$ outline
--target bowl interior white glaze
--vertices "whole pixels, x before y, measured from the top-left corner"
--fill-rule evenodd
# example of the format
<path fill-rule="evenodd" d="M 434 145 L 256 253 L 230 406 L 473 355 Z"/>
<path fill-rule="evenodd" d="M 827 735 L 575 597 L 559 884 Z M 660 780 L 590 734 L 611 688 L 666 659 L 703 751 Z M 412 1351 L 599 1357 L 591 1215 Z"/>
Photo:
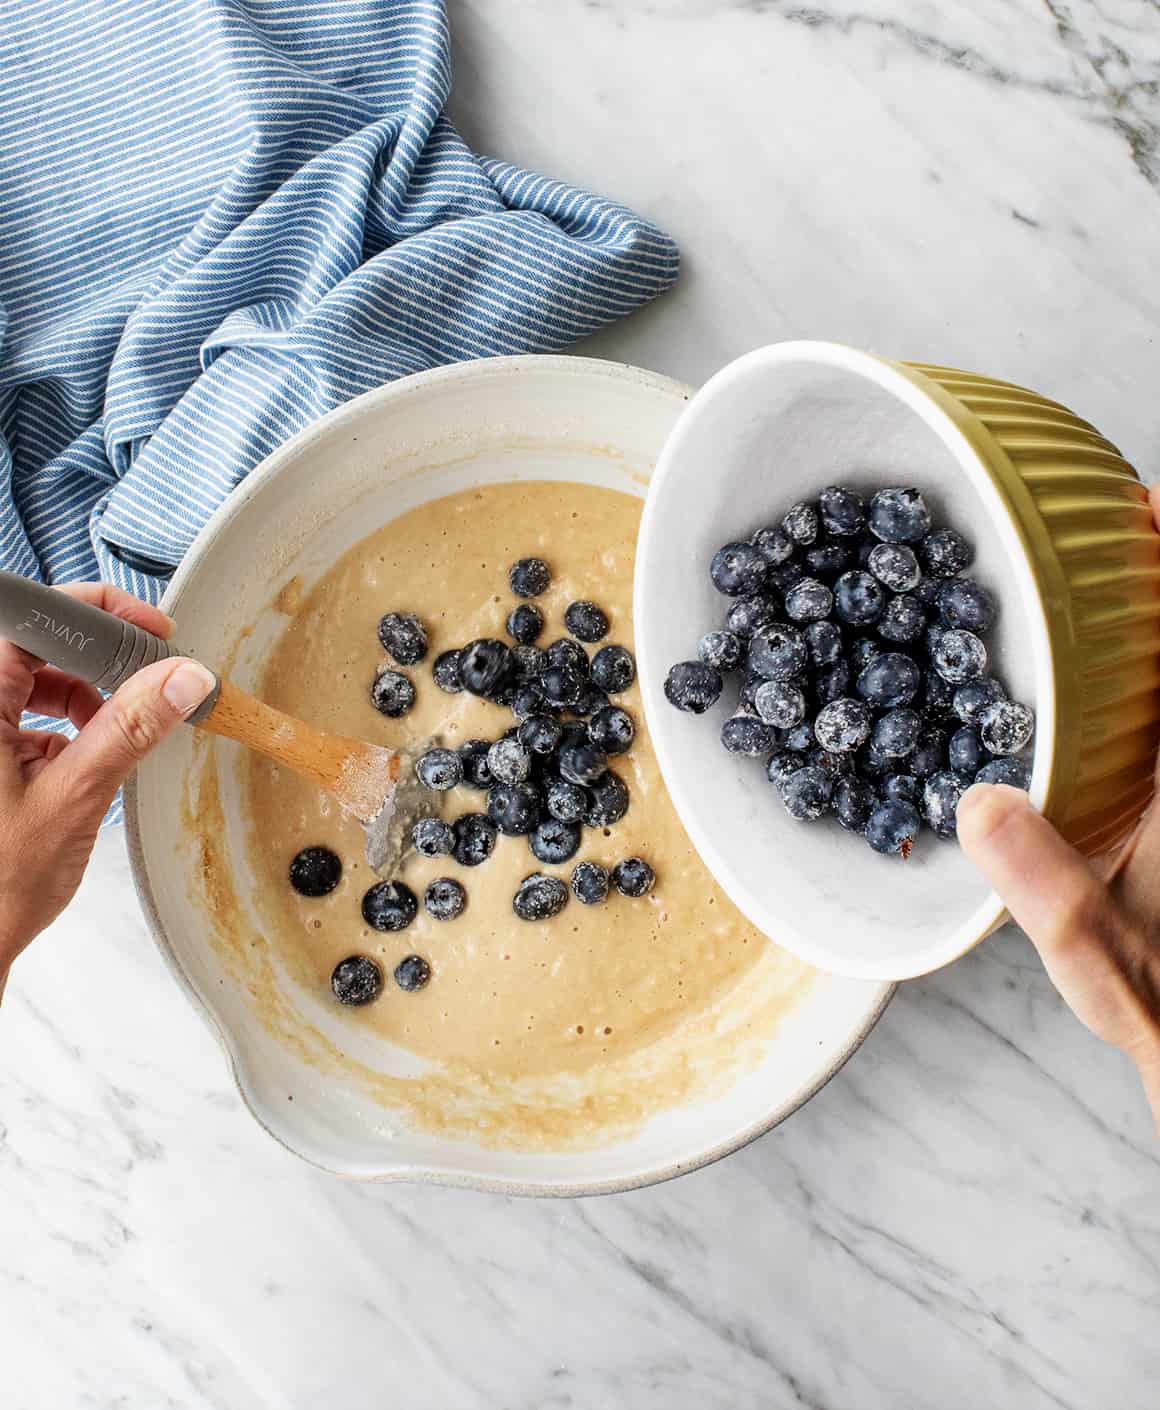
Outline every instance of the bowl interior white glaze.
<path fill-rule="evenodd" d="M 687 396 L 677 384 L 621 366 L 571 358 L 519 358 L 460 365 L 393 384 L 352 402 L 285 446 L 254 472 L 200 535 L 174 580 L 164 605 L 178 620 L 181 647 L 218 666 L 244 636 L 230 673 L 243 688 L 255 684 L 270 644 L 287 620 L 271 606 L 278 589 L 295 574 L 308 590 L 339 556 L 374 528 L 421 503 L 470 486 L 522 478 L 574 480 L 642 495 L 656 457 Z M 193 731 L 185 731 L 144 763 L 127 795 L 127 818 L 136 883 L 161 949 L 222 1040 L 244 1098 L 256 1118 L 287 1147 L 323 1168 L 361 1178 L 429 1179 L 522 1193 L 583 1193 L 626 1188 L 679 1173 L 725 1154 L 794 1110 L 840 1066 L 875 1020 L 889 996 L 889 986 L 823 977 L 776 1033 L 761 1064 L 714 1100 L 665 1112 L 629 1139 L 581 1152 L 502 1150 L 416 1131 L 354 1086 L 321 1074 L 278 1043 L 256 1019 L 251 1001 L 210 944 L 196 850 L 178 822 L 193 760 Z M 237 747 L 215 740 L 228 846 L 242 903 L 253 885 L 246 860 Z M 384 1071 L 406 1071 L 409 1055 L 362 1038 L 359 1056 Z M 291 996 L 323 1025 L 342 1022 L 322 1005 L 300 994 Z"/>
<path fill-rule="evenodd" d="M 897 980 L 923 973 L 954 959 L 987 934 L 1003 916 L 1003 905 L 957 847 L 924 833 L 910 860 L 884 859 L 834 823 L 798 824 L 784 811 L 759 762 L 725 754 L 719 743 L 720 726 L 736 706 L 736 685 L 702 718 L 678 712 L 663 698 L 663 680 L 673 662 L 695 658 L 700 635 L 722 623 L 729 604 L 711 585 L 707 568 L 717 547 L 778 520 L 790 505 L 835 482 L 869 491 L 887 484 L 916 484 L 924 490 L 937 522 L 951 523 L 970 537 L 978 553 L 971 573 L 996 593 L 1001 612 L 988 642 L 994 669 L 1014 697 L 1034 707 L 1038 716 L 1032 797 L 1041 806 L 1053 741 L 1053 679 L 1045 620 L 1030 563 L 1001 499 L 971 446 L 950 418 L 890 364 L 864 353 L 827 343 L 785 343 L 751 353 L 719 372 L 694 398 L 667 442 L 650 486 L 638 547 L 634 610 L 644 706 L 665 781 L 695 846 L 733 902 L 760 928 L 812 963 L 845 975 Z"/>

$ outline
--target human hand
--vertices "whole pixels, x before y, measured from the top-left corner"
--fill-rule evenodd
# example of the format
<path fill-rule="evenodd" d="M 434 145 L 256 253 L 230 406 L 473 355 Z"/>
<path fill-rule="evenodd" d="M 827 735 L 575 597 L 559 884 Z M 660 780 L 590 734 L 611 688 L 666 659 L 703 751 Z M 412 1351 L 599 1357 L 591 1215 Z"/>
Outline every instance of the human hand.
<path fill-rule="evenodd" d="M 10 642 L 0 640 L 0 995 L 12 961 L 64 909 L 80 882 L 101 823 L 121 784 L 134 766 L 206 697 L 215 679 L 204 667 L 181 658 L 166 659 L 138 672 L 105 702 L 94 687 L 47 665 Z M 172 623 L 162 612 L 107 584 L 74 584 L 60 589 L 164 638 L 170 634 Z M 80 731 L 72 741 L 60 734 L 19 728 L 25 710 L 58 718 L 68 718 Z"/>

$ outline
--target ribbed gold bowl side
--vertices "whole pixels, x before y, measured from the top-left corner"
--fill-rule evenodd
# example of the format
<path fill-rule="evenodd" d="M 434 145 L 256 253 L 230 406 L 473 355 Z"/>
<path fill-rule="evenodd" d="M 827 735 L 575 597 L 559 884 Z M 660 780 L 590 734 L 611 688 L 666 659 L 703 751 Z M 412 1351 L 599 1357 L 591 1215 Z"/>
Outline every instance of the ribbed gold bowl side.
<path fill-rule="evenodd" d="M 1066 837 L 1090 856 L 1110 849 L 1128 834 L 1151 799 L 1160 728 L 1160 536 L 1154 527 L 1146 491 L 1130 463 L 1092 426 L 1062 406 L 1027 389 L 974 374 L 930 365 L 906 364 L 901 369 L 952 416 L 980 456 L 1008 506 L 1032 562 L 1047 624 L 1056 686 L 1056 744 L 1044 811 Z"/>

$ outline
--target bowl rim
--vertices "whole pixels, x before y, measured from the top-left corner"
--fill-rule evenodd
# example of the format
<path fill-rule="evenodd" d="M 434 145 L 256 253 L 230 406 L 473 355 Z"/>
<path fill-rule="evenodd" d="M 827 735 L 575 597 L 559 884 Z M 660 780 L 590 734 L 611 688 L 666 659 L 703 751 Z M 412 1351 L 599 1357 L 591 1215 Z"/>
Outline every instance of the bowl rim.
<path fill-rule="evenodd" d="M 659 522 L 665 486 L 693 428 L 709 403 L 737 383 L 788 364 L 810 364 L 838 369 L 868 381 L 891 394 L 933 430 L 995 513 L 995 523 L 1004 525 L 1024 606 L 1033 620 L 1038 645 L 1035 688 L 1037 724 L 1035 771 L 1029 796 L 1041 812 L 1056 769 L 1056 678 L 1051 635 L 1040 587 L 1020 522 L 1004 507 L 1003 488 L 977 441 L 983 438 L 968 434 L 962 408 L 956 416 L 926 377 L 912 367 L 848 345 L 820 340 L 790 340 L 756 348 L 724 366 L 700 388 L 668 437 L 648 487 L 638 540 L 634 588 L 634 614 L 640 618 L 654 556 L 660 554 Z M 1005 904 L 992 887 L 968 918 L 939 941 L 909 950 L 910 961 L 885 966 L 801 934 L 772 918 L 770 909 L 744 877 L 738 875 L 713 834 L 699 819 L 696 797 L 663 726 L 656 727 L 668 708 L 661 685 L 667 665 L 653 660 L 648 634 L 637 621 L 636 636 L 642 703 L 664 781 L 683 824 L 703 860 L 732 901 L 762 933 L 778 935 L 778 943 L 816 967 L 847 978 L 895 983 L 933 972 L 968 953 L 1009 919 Z M 1000 447 L 987 444 L 986 449 L 999 461 L 1006 459 Z"/>
<path fill-rule="evenodd" d="M 518 1180 L 427 1165 L 389 1163 L 370 1171 L 344 1169 L 307 1155 L 266 1122 L 243 1074 L 241 1058 L 225 1027 L 188 976 L 166 934 L 145 862 L 136 771 L 132 772 L 123 789 L 125 836 L 133 885 L 148 928 L 167 967 L 221 1048 L 231 1079 L 249 1115 L 278 1145 L 310 1166 L 349 1181 L 380 1184 L 409 1183 L 473 1189 L 489 1193 L 527 1197 L 564 1198 L 621 1193 L 661 1183 L 712 1164 L 745 1147 L 784 1121 L 831 1081 L 869 1036 L 897 989 L 896 983 L 879 981 L 879 994 L 861 1024 L 823 1072 L 803 1083 L 771 1111 L 708 1148 L 685 1159 L 648 1165 L 623 1176 L 575 1181 L 528 1179 Z M 349 420 L 356 420 L 380 404 L 391 404 L 426 391 L 430 386 L 547 370 L 562 376 L 602 377 L 647 388 L 687 403 L 692 389 L 674 379 L 627 363 L 578 356 L 526 354 L 466 361 L 430 369 L 380 385 L 330 411 L 276 448 L 231 492 L 193 539 L 161 598 L 162 609 L 173 605 L 206 549 L 270 479 L 318 439 Z"/>

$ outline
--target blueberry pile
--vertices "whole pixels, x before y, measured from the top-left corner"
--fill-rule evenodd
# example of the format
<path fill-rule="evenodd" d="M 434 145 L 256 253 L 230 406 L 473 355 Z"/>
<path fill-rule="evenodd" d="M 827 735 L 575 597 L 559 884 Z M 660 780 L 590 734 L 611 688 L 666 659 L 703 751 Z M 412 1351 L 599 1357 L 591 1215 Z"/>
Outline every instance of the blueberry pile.
<path fill-rule="evenodd" d="M 781 521 L 719 548 L 709 568 L 714 586 L 731 602 L 722 627 L 703 636 L 696 659 L 674 664 L 665 680 L 665 696 L 676 709 L 700 715 L 718 702 L 730 677 L 739 683 L 738 709 L 721 727 L 721 743 L 728 752 L 761 760 L 791 817 L 808 822 L 830 815 L 880 853 L 908 857 L 924 823 L 939 839 L 954 837 L 958 799 L 976 781 L 1028 787 L 1034 715 L 989 674 L 986 638 L 997 608 L 988 589 L 964 574 L 975 558 L 971 543 L 953 527 L 937 527 L 918 488 L 881 488 L 867 502 L 853 489 L 833 486 L 790 508 Z"/>
<path fill-rule="evenodd" d="M 540 558 L 523 558 L 509 569 L 509 586 L 519 601 L 505 620 L 509 641 L 484 637 L 438 655 L 431 666 L 434 684 L 447 695 L 468 692 L 509 711 L 513 722 L 494 739 L 472 738 L 455 749 L 432 747 L 416 760 L 416 778 L 435 796 L 463 787 L 481 793 L 481 807 L 448 820 L 431 815 L 416 822 L 411 839 L 415 851 L 426 857 L 448 857 L 461 867 L 479 867 L 491 857 L 500 835 L 526 838 L 533 859 L 546 866 L 564 866 L 580 851 L 584 828 L 607 830 L 624 816 L 630 804 L 629 787 L 608 761 L 629 752 L 637 732 L 632 716 L 611 698 L 632 686 L 636 673 L 633 655 L 620 644 L 601 644 L 609 631 L 608 615 L 593 601 L 571 602 L 563 617 L 567 635 L 542 648 L 537 643 L 545 631 L 544 613 L 533 603 L 552 583 L 548 565 Z M 584 905 L 602 904 L 613 890 L 626 897 L 645 897 L 656 883 L 652 867 L 641 857 L 628 857 L 609 869 L 590 859 L 576 864 L 570 883 L 545 872 L 533 872 L 520 883 L 512 902 L 515 916 L 535 923 L 558 915 L 572 895 Z M 395 719 L 408 713 L 416 701 L 416 684 L 400 667 L 413 667 L 426 659 L 428 632 L 417 615 L 391 611 L 379 621 L 378 639 L 393 664 L 380 668 L 370 688 L 371 701 L 381 713 Z M 360 905 L 365 924 L 383 933 L 406 930 L 422 907 L 434 920 L 453 921 L 465 911 L 466 887 L 453 877 L 440 877 L 428 885 L 421 900 L 402 880 L 378 880 L 365 894 Z M 321 897 L 334 890 L 341 878 L 342 861 L 326 848 L 308 846 L 290 863 L 290 883 L 302 896 Z M 371 957 L 355 955 L 342 961 L 332 973 L 332 991 L 343 1004 L 360 1005 L 376 1000 L 383 988 L 382 970 Z M 410 954 L 395 967 L 394 980 L 405 992 L 423 989 L 432 975 L 426 959 Z"/>

